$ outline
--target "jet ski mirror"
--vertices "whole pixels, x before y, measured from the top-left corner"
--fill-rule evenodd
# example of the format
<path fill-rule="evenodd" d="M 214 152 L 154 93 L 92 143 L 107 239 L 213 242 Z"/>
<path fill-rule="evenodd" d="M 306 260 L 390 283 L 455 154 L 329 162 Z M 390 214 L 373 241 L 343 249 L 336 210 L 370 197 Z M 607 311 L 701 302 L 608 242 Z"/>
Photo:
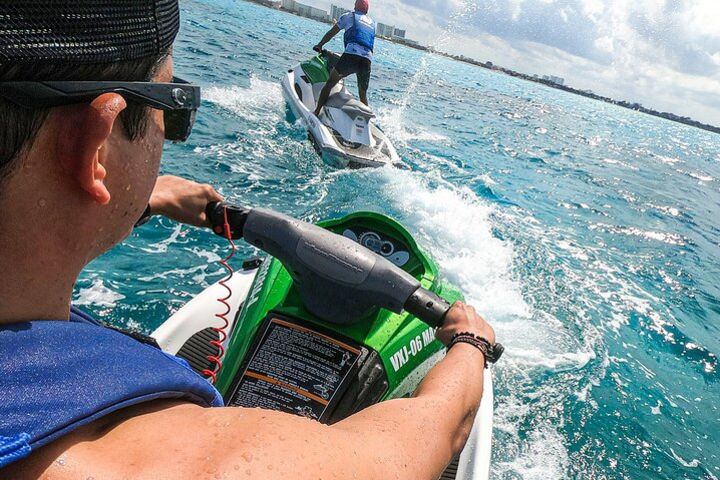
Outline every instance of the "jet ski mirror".
<path fill-rule="evenodd" d="M 440 326 L 451 306 L 447 301 L 422 287 L 417 279 L 389 261 L 348 238 L 334 233 L 312 224 L 294 219 L 285 215 L 265 209 L 246 209 L 219 203 L 209 204 L 206 212 L 216 234 L 226 236 L 224 226 L 227 220 L 232 238 L 242 238 L 281 261 L 291 275 L 307 309 L 322 320 L 338 324 L 354 324 L 370 315 L 379 307 L 398 313 L 405 310 L 432 326 Z"/>

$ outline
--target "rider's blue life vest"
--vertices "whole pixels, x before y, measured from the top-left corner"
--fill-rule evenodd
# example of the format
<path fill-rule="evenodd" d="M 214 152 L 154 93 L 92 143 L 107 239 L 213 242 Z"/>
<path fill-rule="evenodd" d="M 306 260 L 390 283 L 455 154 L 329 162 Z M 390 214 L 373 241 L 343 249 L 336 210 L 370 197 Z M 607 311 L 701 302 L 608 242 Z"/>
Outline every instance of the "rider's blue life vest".
<path fill-rule="evenodd" d="M 374 52 L 374 45 L 376 33 L 374 22 L 362 13 L 354 12 L 353 17 L 353 26 L 346 30 L 344 36 L 344 43 L 346 48 L 350 42 L 362 46 Z M 362 17 L 368 18 L 369 24 L 362 21 Z"/>
<path fill-rule="evenodd" d="M 186 362 L 116 330 L 104 327 L 82 312 L 73 307 L 69 321 L 35 321 L 0 325 L 0 468 L 29 455 L 34 450 L 50 443 L 80 427 L 121 409 L 157 399 L 179 399 L 205 407 L 223 407 L 222 397 L 216 389 L 192 370 Z"/>

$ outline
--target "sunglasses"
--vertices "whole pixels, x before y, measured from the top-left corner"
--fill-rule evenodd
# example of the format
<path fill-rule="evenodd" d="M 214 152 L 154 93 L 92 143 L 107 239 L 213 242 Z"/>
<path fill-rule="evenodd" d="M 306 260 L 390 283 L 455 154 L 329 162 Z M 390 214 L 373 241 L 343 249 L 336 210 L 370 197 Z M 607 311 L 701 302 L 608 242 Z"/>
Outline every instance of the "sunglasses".
<path fill-rule="evenodd" d="M 90 102 L 100 95 L 107 93 L 117 93 L 127 100 L 163 111 L 165 130 L 165 139 L 175 142 L 184 142 L 189 137 L 196 118 L 196 113 L 201 103 L 200 87 L 175 77 L 171 83 L 133 82 L 92 81 L 54 81 L 32 82 L 0 82 L 0 97 L 25 108 L 46 108 Z"/>

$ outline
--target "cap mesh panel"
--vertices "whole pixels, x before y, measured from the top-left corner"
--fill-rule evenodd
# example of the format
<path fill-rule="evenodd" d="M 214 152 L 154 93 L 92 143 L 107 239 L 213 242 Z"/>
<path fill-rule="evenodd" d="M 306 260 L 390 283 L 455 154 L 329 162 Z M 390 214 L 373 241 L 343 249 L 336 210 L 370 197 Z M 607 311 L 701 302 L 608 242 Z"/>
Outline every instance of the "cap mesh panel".
<path fill-rule="evenodd" d="M 179 9 L 177 0 L 0 0 L 0 64 L 42 61 L 68 61 L 74 63 L 109 63 L 139 59 L 159 54 L 171 47 L 179 28 Z"/>

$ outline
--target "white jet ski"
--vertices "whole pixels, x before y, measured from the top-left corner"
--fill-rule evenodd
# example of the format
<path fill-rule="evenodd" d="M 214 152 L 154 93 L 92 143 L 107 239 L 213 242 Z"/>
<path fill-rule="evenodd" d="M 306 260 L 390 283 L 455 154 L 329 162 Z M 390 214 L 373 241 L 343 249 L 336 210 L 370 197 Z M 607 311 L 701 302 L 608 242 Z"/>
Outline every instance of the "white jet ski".
<path fill-rule="evenodd" d="M 452 301 L 463 299 L 459 290 L 440 280 L 434 260 L 419 248 L 408 231 L 396 221 L 378 214 L 362 212 L 320 223 L 323 229 L 264 209 L 250 210 L 213 203 L 207 210 L 215 232 L 222 232 L 224 219 L 228 217 L 234 238 L 241 238 L 272 255 L 263 260 L 250 259 L 229 279 L 210 286 L 172 316 L 152 334 L 163 350 L 186 360 L 196 372 L 213 377 L 228 406 L 269 408 L 332 424 L 375 403 L 411 394 L 429 369 L 444 356 L 444 346 L 434 339 L 434 326 L 440 324 Z M 493 409 L 492 368 L 485 373 L 483 399 L 464 451 L 448 467 L 441 480 L 487 480 L 491 456 Z M 502 347 L 496 344 L 495 360 L 502 354 Z"/>
<path fill-rule="evenodd" d="M 301 120 L 308 130 L 310 141 L 326 163 L 342 168 L 380 167 L 390 165 L 407 170 L 407 165 L 402 162 L 387 136 L 373 121 L 376 117 L 372 110 L 351 94 L 342 81 L 333 89 L 319 118 L 314 115 L 318 97 L 328 79 L 333 66 L 339 58 L 337 54 L 324 50 L 308 61 L 299 64 L 287 72 L 282 81 L 283 93 L 288 105 L 293 120 Z"/>

